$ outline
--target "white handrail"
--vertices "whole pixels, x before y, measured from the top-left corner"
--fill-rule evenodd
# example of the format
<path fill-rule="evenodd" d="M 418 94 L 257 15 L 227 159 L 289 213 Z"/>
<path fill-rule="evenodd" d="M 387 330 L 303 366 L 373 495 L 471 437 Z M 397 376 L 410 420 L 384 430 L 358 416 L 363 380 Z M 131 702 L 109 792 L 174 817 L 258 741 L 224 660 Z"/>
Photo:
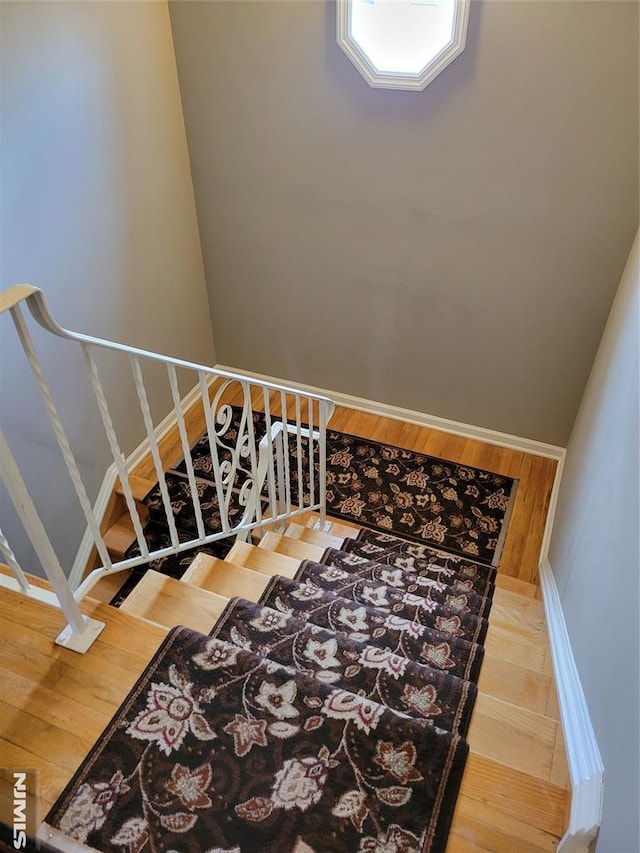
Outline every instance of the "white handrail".
<path fill-rule="evenodd" d="M 157 559 L 207 545 L 230 535 L 245 539 L 251 530 L 282 526 L 310 509 L 324 514 L 326 425 L 335 407 L 330 399 L 316 395 L 304 395 L 292 388 L 70 331 L 60 326 L 51 315 L 42 291 L 30 285 L 17 285 L 0 294 L 0 314 L 10 312 L 53 428 L 102 565 L 90 573 L 73 593 L 69 585 L 4 437 L 0 446 L 0 473 L 47 577 L 70 624 L 57 641 L 77 650 L 85 650 L 101 628 L 81 615 L 77 605 L 102 577 Z M 78 467 L 21 311 L 24 302 L 37 323 L 54 336 L 80 345 L 139 551 L 116 561 L 109 555 L 100 528 L 100 517 L 92 508 Z M 129 356 L 138 402 L 157 479 L 159 496 L 146 501 L 150 511 L 159 510 L 169 532 L 170 546 L 149 548 L 129 477 L 128 468 L 93 352 L 96 348 Z M 144 381 L 142 359 L 164 365 L 173 406 L 173 422 L 179 436 L 185 470 L 165 475 L 159 441 Z M 198 476 L 191 456 L 185 411 L 178 389 L 176 368 L 190 372 L 195 379 L 204 418 L 211 469 L 205 482 Z M 46 601 L 51 594 L 30 585 L 7 541 L 0 530 L 0 551 L 15 577 L 12 588 Z M 192 534 L 178 529 L 167 478 L 182 497 L 191 502 L 197 532 Z M 253 396 L 262 400 L 263 414 L 253 413 Z M 293 504 L 292 472 L 297 472 L 297 505 Z M 211 485 L 216 500 L 203 497 Z M 318 429 L 314 427 L 314 405 L 318 412 Z M 308 469 L 302 462 L 305 449 L 309 457 Z M 320 455 L 317 475 L 314 469 L 316 453 Z M 309 428 L 302 427 L 304 408 Z M 291 423 L 287 422 L 288 411 L 296 413 Z M 289 459 L 294 449 L 296 460 Z"/>
<path fill-rule="evenodd" d="M 243 382 L 249 382 L 253 385 L 276 391 L 283 391 L 289 394 L 300 395 L 299 391 L 287 386 L 263 380 L 254 379 L 235 372 L 221 370 L 213 367 L 172 357 L 71 331 L 60 326 L 51 315 L 43 292 L 38 288 L 31 285 L 16 285 L 4 292 L 9 295 L 15 288 L 26 289 L 23 295 L 16 299 L 8 297 L 7 302 L 11 301 L 15 304 L 21 301 L 25 301 L 33 317 L 43 328 L 59 337 L 83 343 L 87 343 L 129 355 L 137 355 L 158 362 L 203 372 L 212 376 Z M 335 405 L 330 398 L 319 395 L 307 395 L 308 399 L 325 402 L 333 410 Z M 3 307 L 3 301 L 0 301 L 0 314 L 7 309 Z"/>
<path fill-rule="evenodd" d="M 18 308 L 14 306 L 12 313 L 18 335 L 32 372 L 37 383 L 58 443 L 66 464 L 80 504 L 94 539 L 95 545 L 104 564 L 110 566 L 110 557 L 101 537 L 98 523 L 95 517 L 76 461 L 72 451 L 51 392 L 47 384 L 32 340 L 23 317 Z"/>

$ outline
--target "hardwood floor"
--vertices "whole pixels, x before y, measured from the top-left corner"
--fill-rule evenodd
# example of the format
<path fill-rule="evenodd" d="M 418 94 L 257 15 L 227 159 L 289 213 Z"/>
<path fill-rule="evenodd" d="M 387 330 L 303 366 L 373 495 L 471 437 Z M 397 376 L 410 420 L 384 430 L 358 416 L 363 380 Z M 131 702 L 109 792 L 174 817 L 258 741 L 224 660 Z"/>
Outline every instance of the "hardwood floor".
<path fill-rule="evenodd" d="M 529 582 L 536 582 L 540 552 L 558 462 L 552 459 L 509 449 L 385 417 L 337 406 L 330 423 L 332 429 L 387 443 L 448 460 L 489 470 L 518 480 L 518 487 L 500 564 L 500 573 Z M 165 469 L 172 467 L 183 457 L 177 427 L 160 442 L 160 451 Z M 201 402 L 196 402 L 186 414 L 185 420 L 190 441 L 194 441 L 205 429 Z M 132 478 L 154 479 L 153 462 L 146 458 L 132 473 Z M 240 388 L 234 382 L 223 395 L 221 401 L 237 405 L 242 399 Z M 251 396 L 254 409 L 264 411 L 264 401 L 257 391 Z M 279 395 L 271 394 L 272 412 L 279 413 L 280 401 Z M 286 415 L 292 419 L 296 413 L 290 408 Z M 217 387 L 214 383 L 209 393 L 212 398 Z M 317 408 L 313 413 L 317 424 Z"/>
<path fill-rule="evenodd" d="M 520 480 L 498 575 L 496 608 L 479 685 L 480 696 L 470 734 L 471 749 L 446 853 L 537 853 L 554 850 L 565 829 L 569 799 L 567 770 L 545 626 L 536 582 L 538 560 L 555 472 L 555 461 L 338 406 L 331 422 L 331 428 L 494 471 Z M 40 818 L 44 816 L 136 679 L 168 630 L 158 623 L 193 622 L 195 627 L 208 628 L 224 604 L 224 596 L 260 588 L 253 579 L 243 588 L 231 572 L 217 595 L 207 598 L 204 566 L 195 567 L 188 580 L 198 587 L 152 575 L 119 612 L 95 600 L 85 600 L 82 610 L 107 622 L 108 626 L 87 655 L 80 656 L 52 644 L 64 621 L 59 613 L 44 605 L 0 589 L 0 631 L 4 649 L 0 664 L 0 765 L 40 767 Z M 289 560 L 299 545 L 321 546 L 323 540 L 309 528 L 291 532 L 291 543 L 279 548 Z M 175 465 L 182 453 L 175 429 L 160 444 L 164 468 Z M 201 404 L 186 414 L 191 442 L 204 430 Z M 134 476 L 150 482 L 154 478 L 152 464 L 146 459 L 135 469 Z M 110 597 L 115 590 L 114 578 L 96 587 L 94 595 Z M 348 535 L 349 526 L 337 522 L 331 530 L 336 537 Z M 110 520 L 117 521 L 119 496 L 114 492 Z M 224 397 L 227 402 L 238 401 L 232 388 Z M 263 547 L 277 552 L 276 543 L 266 539 Z M 254 399 L 254 408 L 261 408 L 262 399 Z M 252 560 L 245 546 L 245 565 Z M 127 535 L 120 530 L 122 547 Z"/>
<path fill-rule="evenodd" d="M 53 641 L 65 624 L 63 615 L 54 608 L 5 589 L 0 589 L 0 640 L 2 647 L 0 662 L 0 764 L 5 767 L 39 769 L 38 819 L 43 818 L 121 703 L 166 634 L 168 628 L 140 620 L 88 598 L 81 605 L 82 612 L 106 623 L 106 627 L 88 652 L 81 655 L 55 645 Z M 10 800 L 6 797 L 0 797 L 0 819 L 11 824 Z"/>
<path fill-rule="evenodd" d="M 538 853 L 554 850 L 565 828 L 569 785 L 564 745 L 553 678 L 542 603 L 535 595 L 535 586 L 505 576 L 498 579 L 485 647 L 485 659 L 478 684 L 479 693 L 468 735 L 470 752 L 446 853 L 470 850 Z M 302 559 L 317 559 L 326 547 L 336 545 L 331 536 L 294 524 L 286 536 L 267 533 L 258 547 L 242 542 L 236 543 L 224 561 L 203 554 L 198 556 L 180 582 L 149 572 L 137 588 L 137 594 L 121 606 L 126 610 L 156 621 L 190 620 L 189 625 L 201 628 L 208 617 L 211 625 L 229 597 L 238 596 L 257 601 L 273 574 L 294 577 Z"/>

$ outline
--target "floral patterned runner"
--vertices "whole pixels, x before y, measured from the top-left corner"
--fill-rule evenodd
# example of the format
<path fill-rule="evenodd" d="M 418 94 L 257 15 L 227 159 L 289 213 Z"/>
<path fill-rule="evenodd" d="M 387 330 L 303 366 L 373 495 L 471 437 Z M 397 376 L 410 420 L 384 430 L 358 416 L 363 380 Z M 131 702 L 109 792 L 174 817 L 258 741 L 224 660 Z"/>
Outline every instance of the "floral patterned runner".
<path fill-rule="evenodd" d="M 448 590 L 450 594 L 459 592 L 476 595 L 483 599 L 492 598 L 495 588 L 493 583 L 481 577 L 469 577 L 451 570 L 431 564 L 422 569 L 414 563 L 403 559 L 401 555 L 381 555 L 380 561 L 348 548 L 346 539 L 342 550 L 327 548 L 319 560 L 323 565 L 338 567 L 367 579 L 375 580 L 380 583 L 412 591 L 423 589 Z"/>
<path fill-rule="evenodd" d="M 380 606 L 411 619 L 420 619 L 421 613 L 438 614 L 445 619 L 452 614 L 488 618 L 491 606 L 491 598 L 460 590 L 442 582 L 404 574 L 400 569 L 394 569 L 382 564 L 368 563 L 366 568 L 354 571 L 355 567 L 344 560 L 341 564 L 329 555 L 329 562 L 303 561 L 294 579 L 309 582 L 327 589 L 332 589 L 344 597 L 352 597 L 345 592 L 353 587 L 358 591 L 358 597 L 375 606 Z M 354 555 L 345 554 L 348 561 Z"/>
<path fill-rule="evenodd" d="M 286 578 L 276 577 L 270 580 L 258 603 L 335 632 L 345 633 L 354 639 L 382 649 L 388 649 L 399 655 L 455 675 L 466 680 L 477 682 L 483 655 L 483 647 L 449 633 L 425 626 L 376 607 L 361 604 L 308 584 L 302 584 Z"/>
<path fill-rule="evenodd" d="M 294 580 L 303 585 L 308 585 L 313 589 L 331 593 L 360 605 L 371 606 L 388 612 L 413 624 L 435 629 L 475 643 L 483 643 L 488 627 L 487 621 L 470 613 L 442 606 L 419 595 L 404 592 L 389 586 L 382 586 L 374 582 L 363 580 L 340 569 L 304 561 Z"/>
<path fill-rule="evenodd" d="M 335 431 L 327 430 L 327 510 L 329 514 L 382 532 L 393 531 L 406 538 L 492 565 L 498 565 L 517 484 L 517 480 L 473 467 L 461 465 L 412 451 Z M 212 481 L 212 464 L 206 433 L 194 444 L 191 453 L 196 475 L 203 482 Z M 228 430 L 220 439 L 231 446 L 235 444 L 240 417 L 238 408 L 231 407 L 233 413 Z M 255 441 L 259 442 L 266 430 L 263 413 L 253 412 Z M 160 493 L 157 488 L 147 496 L 151 511 L 162 510 Z M 208 493 L 204 484 L 205 503 L 212 503 L 210 527 L 216 530 L 214 495 Z M 189 488 L 185 480 L 182 485 L 171 480 L 170 491 L 179 503 L 181 490 Z M 294 462 L 291 466 L 295 502 L 297 466 Z M 303 442 L 304 468 L 308 471 L 308 445 Z M 178 524 L 192 524 L 178 509 Z M 176 467 L 176 473 L 186 476 L 184 461 Z M 296 441 L 290 438 L 291 453 L 296 456 Z M 226 459 L 224 448 L 219 458 Z"/>
<path fill-rule="evenodd" d="M 357 554 L 380 563 L 386 563 L 417 574 L 442 575 L 443 579 L 451 573 L 476 580 L 482 579 L 488 584 L 493 584 L 497 575 L 496 568 L 420 544 L 393 534 L 362 528 L 359 532 L 357 538 L 344 539 L 342 550 Z"/>
<path fill-rule="evenodd" d="M 324 683 L 215 638 L 209 638 L 183 627 L 173 630 L 50 812 L 46 824 L 99 851 L 192 851 L 196 853 L 381 853 L 423 853 L 444 851 L 468 748 L 461 736 L 440 729 L 425 721 L 403 716 L 363 696 Z"/>
<path fill-rule="evenodd" d="M 332 431 L 327 437 L 327 511 L 331 514 L 382 532 L 392 531 L 403 537 L 495 566 L 499 563 L 510 512 L 515 495 L 517 481 L 494 473 L 432 457 L 412 451 Z"/>
<path fill-rule="evenodd" d="M 363 695 L 393 710 L 428 720 L 439 727 L 466 735 L 477 690 L 472 683 L 376 647 L 349 638 L 346 634 L 333 632 L 243 599 L 232 599 L 212 630 L 210 635 L 313 676 L 322 682 Z"/>

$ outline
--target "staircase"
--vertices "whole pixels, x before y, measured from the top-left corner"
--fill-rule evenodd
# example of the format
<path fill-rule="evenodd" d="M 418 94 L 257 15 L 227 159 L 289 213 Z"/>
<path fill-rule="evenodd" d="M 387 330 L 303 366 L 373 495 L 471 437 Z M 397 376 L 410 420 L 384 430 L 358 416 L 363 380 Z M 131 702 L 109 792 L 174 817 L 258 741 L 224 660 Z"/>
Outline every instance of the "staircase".
<path fill-rule="evenodd" d="M 17 709 L 3 697 L 3 732 L 8 731 L 11 742 L 1 744 L 8 760 L 42 767 L 43 814 L 122 699 L 168 629 L 179 623 L 207 634 L 232 596 L 257 601 L 271 576 L 293 577 L 303 560 L 320 560 L 327 548 L 340 549 L 346 539 L 356 537 L 359 528 L 336 521 L 318 530 L 318 516 L 310 512 L 303 523 L 291 523 L 283 536 L 268 531 L 256 545 L 237 541 L 224 561 L 199 553 L 180 581 L 149 570 L 117 610 L 87 597 L 82 611 L 108 624 L 100 638 L 83 659 L 60 648 L 49 660 L 50 643 L 58 621 L 39 604 L 3 590 L 3 639 L 12 641 L 4 655 L 4 681 L 11 693 L 30 698 Z M 568 778 L 542 606 L 537 585 L 498 573 L 476 704 L 468 736 L 470 750 L 447 849 L 451 853 L 458 851 L 553 851 L 565 829 L 568 803 Z M 115 558 L 130 545 L 131 528 L 122 517 L 105 536 Z M 18 640 L 10 628 L 17 623 L 35 626 Z M 30 728 L 27 741 L 15 736 L 18 724 L 23 728 L 26 711 Z M 22 661 L 35 655 L 37 665 L 25 675 Z M 74 720 L 73 734 L 63 731 L 69 718 Z"/>
<path fill-rule="evenodd" d="M 449 851 L 553 851 L 564 831 L 567 803 L 567 772 L 542 607 L 535 585 L 498 575 L 477 700 L 468 737 L 470 752 L 448 847 Z M 246 543 L 236 543 L 224 561 L 203 554 L 197 557 L 180 581 L 149 571 L 120 608 L 123 612 L 167 627 L 183 623 L 207 633 L 232 596 L 257 601 L 271 576 L 293 577 L 303 560 L 319 560 L 326 548 L 339 548 L 345 538 L 356 535 L 359 529 L 334 522 L 326 533 L 313 529 L 317 519 L 312 515 L 305 526 L 293 523 L 284 536 L 268 532 L 257 546 Z"/>
<path fill-rule="evenodd" d="M 168 628 L 181 623 L 207 634 L 232 595 L 257 600 L 271 575 L 293 576 L 303 559 L 319 559 L 326 548 L 334 548 L 358 530 L 336 523 L 326 532 L 315 531 L 313 515 L 305 525 L 293 524 L 284 536 L 268 533 L 258 546 L 237 542 L 225 561 L 201 554 L 180 581 L 150 570 L 118 610 L 86 598 L 82 610 L 108 625 L 90 651 L 82 657 L 50 645 L 61 620 L 44 605 L 3 590 L 0 624 L 3 640 L 2 754 L 5 762 L 41 767 L 42 811 L 46 811 L 136 679 Z M 567 772 L 541 604 L 535 586 L 499 575 L 478 692 L 468 737 L 470 750 L 447 849 L 448 853 L 462 851 L 553 851 L 564 831 L 568 796 Z M 33 627 L 18 635 L 11 630 L 26 623 Z M 25 657 L 31 664 L 25 671 Z"/>
<path fill-rule="evenodd" d="M 513 516 L 502 566 L 497 578 L 476 703 L 468 736 L 470 750 L 447 851 L 501 851 L 530 853 L 555 850 L 566 828 L 569 803 L 569 780 L 543 608 L 538 586 L 525 578 L 532 577 L 531 555 L 540 539 L 550 490 L 549 461 L 519 455 L 521 486 L 517 511 Z M 358 527 L 341 522 L 320 525 L 314 512 L 289 524 L 283 536 L 269 531 L 253 544 L 237 541 L 224 560 L 199 553 L 179 581 L 150 570 L 119 608 L 128 615 L 166 626 L 185 624 L 207 633 L 232 596 L 257 601 L 271 576 L 293 577 L 303 560 L 319 561 L 327 548 L 340 549 L 345 539 L 357 537 Z M 415 428 L 339 409 L 332 423 L 338 429 L 379 437 L 382 430 L 388 443 L 403 443 Z M 441 456 L 505 471 L 510 451 L 484 446 L 491 459 L 488 464 L 475 446 L 462 448 L 459 438 L 449 437 L 452 448 L 442 448 L 443 435 L 431 433 Z M 118 527 L 104 535 L 115 556 L 123 556 L 134 539 L 132 528 L 121 519 Z M 103 592 L 106 599 L 114 592 L 112 587 Z"/>
<path fill-rule="evenodd" d="M 152 423 L 148 428 L 151 451 L 133 470 L 124 468 L 114 451 L 119 476 L 101 522 L 88 513 L 97 546 L 86 569 L 109 566 L 87 577 L 76 596 L 81 613 L 98 626 L 82 657 L 51 643 L 65 623 L 61 613 L 50 605 L 49 583 L 32 577 L 30 598 L 0 583 L 0 629 L 3 639 L 0 741 L 4 765 L 40 767 L 41 819 L 122 701 L 169 628 L 179 623 L 207 634 L 233 596 L 257 601 L 273 577 L 293 578 L 304 561 L 322 562 L 327 549 L 340 550 L 359 533 L 357 527 L 337 521 L 325 522 L 314 510 L 313 490 L 306 511 L 293 505 L 290 472 L 283 459 L 282 434 L 292 417 L 299 449 L 303 431 L 299 396 L 288 400 L 284 389 L 248 389 L 245 381 L 218 376 L 207 386 L 200 368 L 201 398 L 184 412 L 174 398 L 177 424 L 156 442 Z M 566 828 L 570 797 L 568 774 L 543 609 L 535 579 L 555 462 L 351 410 L 338 409 L 331 425 L 336 429 L 519 478 L 520 487 L 496 584 L 476 703 L 467 737 L 470 749 L 446 851 L 496 851 L 532 853 L 555 850 Z M 187 544 L 173 530 L 169 547 L 154 546 L 152 556 L 182 555 L 191 564 L 179 580 L 149 569 L 116 609 L 107 604 L 126 582 L 128 568 L 135 570 L 146 561 L 131 549 L 146 547 L 140 532 L 149 515 L 144 499 L 162 473 L 178 463 L 186 448 L 206 425 L 210 439 L 216 433 L 212 412 L 238 402 L 245 413 L 257 408 L 267 413 L 268 453 L 251 457 L 253 498 L 269 485 L 269 507 L 266 515 L 245 513 L 237 539 L 223 560 L 205 552 L 219 534 L 205 535 L 201 528 Z M 308 421 L 324 424 L 319 413 L 330 401 L 308 398 Z M 187 471 L 192 494 L 197 483 L 192 469 Z M 235 465 L 241 457 L 239 442 L 231 453 Z M 270 431 L 270 409 L 281 419 Z M 10 816 L 0 811 L 0 819 L 10 823 Z"/>

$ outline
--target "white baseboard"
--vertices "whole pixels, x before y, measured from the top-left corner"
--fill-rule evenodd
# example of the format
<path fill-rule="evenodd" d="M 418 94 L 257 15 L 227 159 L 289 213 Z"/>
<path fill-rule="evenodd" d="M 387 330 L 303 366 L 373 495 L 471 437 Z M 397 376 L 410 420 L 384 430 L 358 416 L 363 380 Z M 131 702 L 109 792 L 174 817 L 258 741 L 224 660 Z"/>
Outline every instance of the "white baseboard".
<path fill-rule="evenodd" d="M 552 658 L 572 790 L 571 805 L 568 830 L 556 849 L 562 853 L 576 853 L 587 850 L 597 835 L 601 820 L 604 769 L 572 650 L 556 583 L 549 560 L 544 558 L 539 567 L 540 583 L 550 641 Z"/>
<path fill-rule="evenodd" d="M 285 385 L 304 393 L 315 394 L 328 397 L 338 405 L 426 427 L 518 451 L 559 460 L 564 458 L 565 448 L 514 435 L 455 421 L 424 413 L 358 397 L 301 383 L 293 382 L 246 370 L 242 370 L 216 363 L 216 369 L 232 372 L 263 381 Z"/>
<path fill-rule="evenodd" d="M 562 456 L 557 459 L 557 463 L 554 480 L 551 492 L 549 506 L 546 519 L 541 548 L 539 561 L 542 562 L 548 560 L 549 549 L 554 521 L 559 497 L 561 483 L 564 470 L 566 451 L 563 450 Z"/>
<path fill-rule="evenodd" d="M 217 364 L 217 369 L 238 373 L 263 381 L 287 385 L 304 393 L 316 394 L 328 397 L 340 406 L 410 423 L 463 437 L 477 440 L 509 449 L 556 460 L 557 464 L 540 554 L 540 560 L 546 559 L 557 505 L 566 452 L 565 448 L 526 438 L 471 425 L 412 410 L 407 409 L 301 383 L 292 382 L 262 374 Z"/>
<path fill-rule="evenodd" d="M 327 396 L 343 407 L 367 412 L 381 416 L 418 425 L 514 450 L 553 459 L 558 462 L 542 544 L 540 560 L 546 559 L 559 491 L 566 450 L 562 447 L 442 418 L 432 415 L 317 387 L 217 364 L 215 368 L 267 382 L 286 385 L 304 393 Z M 82 540 L 68 579 L 74 589 L 81 583 L 93 545 L 93 540 L 87 528 Z M 102 520 L 117 478 L 114 464 L 107 470 L 94 507 L 94 512 L 98 521 Z M 126 459 L 128 471 L 134 468 L 150 451 L 149 442 L 145 438 Z M 175 426 L 176 420 L 173 410 L 157 427 L 156 436 L 158 441 Z M 182 400 L 184 411 L 195 402 L 200 392 L 197 384 Z"/>

